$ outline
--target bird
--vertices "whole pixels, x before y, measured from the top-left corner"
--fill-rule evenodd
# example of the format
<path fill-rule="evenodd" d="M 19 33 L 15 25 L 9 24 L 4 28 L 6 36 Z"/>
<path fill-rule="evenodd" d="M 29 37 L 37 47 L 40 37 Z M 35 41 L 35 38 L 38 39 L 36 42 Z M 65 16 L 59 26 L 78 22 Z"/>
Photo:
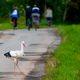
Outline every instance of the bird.
<path fill-rule="evenodd" d="M 15 71 L 15 66 L 19 65 L 18 64 L 18 60 L 20 59 L 17 59 L 23 56 L 24 56 L 24 47 L 26 47 L 25 42 L 26 41 L 21 41 L 21 49 L 19 50 L 13 50 L 15 51 L 12 50 L 4 54 L 4 55 L 6 58 L 10 58 L 13 59 L 14 63 L 14 73 Z"/>

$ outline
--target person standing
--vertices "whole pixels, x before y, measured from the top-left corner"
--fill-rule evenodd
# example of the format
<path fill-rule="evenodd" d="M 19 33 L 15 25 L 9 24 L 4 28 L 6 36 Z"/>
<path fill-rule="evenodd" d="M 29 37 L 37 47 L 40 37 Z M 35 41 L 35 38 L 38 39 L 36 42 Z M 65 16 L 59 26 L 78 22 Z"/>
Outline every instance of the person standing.
<path fill-rule="evenodd" d="M 26 26 L 28 26 L 28 29 L 29 31 L 32 26 L 32 16 L 31 18 L 32 12 L 32 7 L 28 5 L 27 5 L 25 10 L 26 22 Z"/>
<path fill-rule="evenodd" d="M 13 26 L 13 29 L 16 29 L 17 25 L 17 21 L 19 16 L 19 13 L 16 6 L 14 4 L 13 7 L 11 10 L 10 16 L 11 18 L 11 22 Z"/>
<path fill-rule="evenodd" d="M 53 15 L 52 9 L 49 7 L 48 7 L 45 12 L 46 23 L 48 27 L 51 27 Z"/>
<path fill-rule="evenodd" d="M 36 31 L 38 27 L 39 29 L 39 22 L 40 14 L 40 10 L 35 4 L 34 7 L 32 9 L 32 19 L 33 25 L 35 28 Z"/>

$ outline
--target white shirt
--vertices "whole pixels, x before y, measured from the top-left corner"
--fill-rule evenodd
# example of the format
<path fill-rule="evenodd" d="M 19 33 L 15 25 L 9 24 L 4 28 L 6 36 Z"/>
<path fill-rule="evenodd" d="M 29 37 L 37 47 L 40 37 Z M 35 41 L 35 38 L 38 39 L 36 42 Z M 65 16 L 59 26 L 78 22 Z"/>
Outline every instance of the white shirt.
<path fill-rule="evenodd" d="M 45 13 L 45 17 L 51 17 L 52 19 L 53 15 L 52 10 L 51 9 L 47 9 Z"/>
<path fill-rule="evenodd" d="M 12 13 L 12 15 L 17 15 L 18 14 L 17 10 L 14 10 Z"/>

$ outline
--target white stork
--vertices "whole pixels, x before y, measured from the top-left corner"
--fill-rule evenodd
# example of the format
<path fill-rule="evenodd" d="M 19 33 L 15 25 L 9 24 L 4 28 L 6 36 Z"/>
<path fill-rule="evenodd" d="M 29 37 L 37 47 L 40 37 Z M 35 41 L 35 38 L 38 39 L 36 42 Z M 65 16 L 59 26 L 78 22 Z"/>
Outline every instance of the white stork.
<path fill-rule="evenodd" d="M 15 65 L 19 64 L 18 63 L 18 58 L 23 56 L 24 54 L 24 49 L 23 49 L 25 46 L 25 42 L 23 41 L 21 41 L 21 49 L 20 50 L 10 51 L 4 54 L 4 56 L 8 58 L 12 58 L 14 61 L 14 73 L 15 71 Z"/>

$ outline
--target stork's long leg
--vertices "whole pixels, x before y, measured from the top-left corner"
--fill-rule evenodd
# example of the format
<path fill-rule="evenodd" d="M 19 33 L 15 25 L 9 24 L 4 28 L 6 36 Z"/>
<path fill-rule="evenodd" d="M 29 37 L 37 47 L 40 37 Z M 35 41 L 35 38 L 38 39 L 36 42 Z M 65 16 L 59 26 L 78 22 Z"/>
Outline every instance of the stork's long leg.
<path fill-rule="evenodd" d="M 16 65 L 14 61 L 14 76 L 16 76 L 15 72 L 16 68 Z"/>
<path fill-rule="evenodd" d="M 21 70 L 19 66 L 20 65 L 16 65 L 18 69 L 22 75 L 25 75 Z"/>
<path fill-rule="evenodd" d="M 16 65 L 18 65 L 18 58 L 16 58 Z"/>
<path fill-rule="evenodd" d="M 18 58 L 14 58 L 14 76 L 16 76 L 15 72 L 16 68 L 16 67 L 18 64 Z"/>
<path fill-rule="evenodd" d="M 14 75 L 16 76 L 15 72 L 16 68 L 17 67 L 21 74 L 25 75 L 20 69 L 18 65 L 18 58 L 14 58 Z"/>

